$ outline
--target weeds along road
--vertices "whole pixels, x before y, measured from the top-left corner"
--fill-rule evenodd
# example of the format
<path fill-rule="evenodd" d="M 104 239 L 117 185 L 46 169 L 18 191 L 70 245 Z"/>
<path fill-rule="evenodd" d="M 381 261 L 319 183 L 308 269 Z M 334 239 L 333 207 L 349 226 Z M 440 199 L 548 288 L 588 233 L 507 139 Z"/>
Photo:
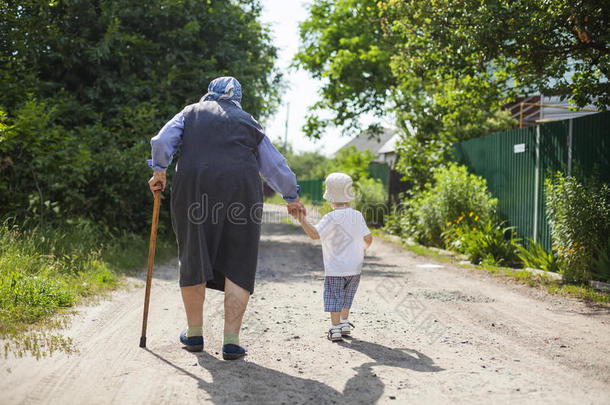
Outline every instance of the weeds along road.
<path fill-rule="evenodd" d="M 369 251 L 351 317 L 356 326 L 351 340 L 332 344 L 325 337 L 329 322 L 322 305 L 323 270 L 320 244 L 309 240 L 297 226 L 281 223 L 263 225 L 256 289 L 247 310 L 241 339 L 249 354 L 244 361 L 224 362 L 219 354 L 222 341 L 222 294 L 208 290 L 205 312 L 205 352 L 196 355 L 182 349 L 177 337 L 186 324 L 178 287 L 176 262 L 155 268 L 149 319 L 147 350 L 139 348 L 143 295 L 143 279 L 129 279 L 132 288 L 114 293 L 110 299 L 79 310 L 66 334 L 73 338 L 79 352 L 70 356 L 60 353 L 49 359 L 1 359 L 0 403 L 109 404 L 253 403 L 367 404 L 372 403 L 579 403 L 608 403 L 610 399 L 610 309 L 590 307 L 583 303 L 496 278 L 483 271 L 462 269 L 433 263 L 377 238 Z"/>

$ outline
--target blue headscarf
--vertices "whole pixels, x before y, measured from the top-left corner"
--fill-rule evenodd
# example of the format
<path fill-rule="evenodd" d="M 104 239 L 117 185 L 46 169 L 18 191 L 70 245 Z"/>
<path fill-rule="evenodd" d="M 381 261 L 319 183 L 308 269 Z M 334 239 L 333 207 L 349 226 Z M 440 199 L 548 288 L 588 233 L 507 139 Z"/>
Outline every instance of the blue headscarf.
<path fill-rule="evenodd" d="M 224 77 L 219 77 L 211 81 L 208 87 L 208 93 L 202 97 L 201 101 L 218 100 L 226 100 L 230 101 L 240 108 L 242 108 L 240 102 L 241 102 L 242 92 L 240 83 L 235 78 L 228 76 Z"/>

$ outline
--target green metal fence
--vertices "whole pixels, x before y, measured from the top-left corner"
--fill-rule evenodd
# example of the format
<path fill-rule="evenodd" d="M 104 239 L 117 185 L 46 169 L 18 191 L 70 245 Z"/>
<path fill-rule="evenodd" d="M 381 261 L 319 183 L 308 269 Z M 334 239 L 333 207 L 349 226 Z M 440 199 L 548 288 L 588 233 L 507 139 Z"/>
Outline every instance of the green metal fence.
<path fill-rule="evenodd" d="M 390 168 L 388 164 L 383 162 L 371 162 L 369 165 L 369 172 L 372 178 L 380 181 L 383 185 L 387 193 L 389 191 L 390 175 Z"/>
<path fill-rule="evenodd" d="M 548 123 L 533 127 L 507 131 L 454 144 L 454 153 L 456 161 L 469 167 L 472 172 L 485 178 L 491 193 L 498 198 L 498 214 L 516 228 L 518 235 L 523 238 L 531 238 L 543 244 L 549 250 L 551 246 L 550 231 L 546 217 L 544 185 L 544 180 L 557 171 L 583 178 L 595 173 L 605 182 L 610 182 L 610 111 L 578 118 Z"/>
<path fill-rule="evenodd" d="M 317 205 L 323 202 L 324 179 L 306 179 L 304 180 L 299 180 L 298 182 L 301 187 L 300 196 L 307 198 Z"/>
<path fill-rule="evenodd" d="M 324 202 L 323 198 L 324 188 L 324 179 L 305 179 L 297 181 L 301 187 L 300 196 L 308 199 L 317 204 Z M 369 169 L 372 178 L 377 179 L 383 184 L 386 190 L 388 190 L 390 177 L 390 169 L 388 163 L 370 162 Z"/>

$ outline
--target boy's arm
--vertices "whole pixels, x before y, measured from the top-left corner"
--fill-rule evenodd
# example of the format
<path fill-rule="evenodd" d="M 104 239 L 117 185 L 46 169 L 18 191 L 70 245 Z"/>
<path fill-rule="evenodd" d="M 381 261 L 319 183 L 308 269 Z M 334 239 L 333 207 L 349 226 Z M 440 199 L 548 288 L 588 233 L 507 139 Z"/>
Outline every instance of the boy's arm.
<path fill-rule="evenodd" d="M 369 248 L 372 243 L 373 239 L 372 234 L 369 234 L 363 237 L 365 246 L 364 247 L 365 250 Z"/>
<path fill-rule="evenodd" d="M 309 223 L 304 215 L 300 214 L 302 215 L 299 215 L 297 219 L 298 219 L 302 227 L 309 237 L 314 240 L 320 239 L 319 233 L 313 225 Z"/>

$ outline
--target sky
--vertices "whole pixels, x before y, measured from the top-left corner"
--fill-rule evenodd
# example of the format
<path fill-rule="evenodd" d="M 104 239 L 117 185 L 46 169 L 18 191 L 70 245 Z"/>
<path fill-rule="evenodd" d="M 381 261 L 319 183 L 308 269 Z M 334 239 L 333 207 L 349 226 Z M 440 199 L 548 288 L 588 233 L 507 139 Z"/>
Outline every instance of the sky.
<path fill-rule="evenodd" d="M 301 129 L 304 125 L 308 107 L 314 104 L 319 98 L 317 93 L 321 86 L 321 82 L 310 77 L 309 73 L 303 70 L 289 69 L 293 57 L 299 49 L 299 37 L 298 24 L 307 17 L 306 1 L 298 0 L 262 0 L 263 9 L 262 22 L 270 26 L 274 45 L 279 49 L 277 66 L 283 74 L 287 88 L 282 97 L 282 103 L 278 108 L 275 115 L 267 119 L 264 124 L 267 136 L 274 142 L 283 143 L 287 113 L 287 106 L 289 102 L 288 127 L 288 142 L 292 145 L 294 152 L 317 151 L 328 156 L 332 155 L 335 151 L 348 142 L 350 138 L 340 135 L 339 129 L 330 129 L 320 141 L 314 141 L 307 138 L 303 133 Z"/>

